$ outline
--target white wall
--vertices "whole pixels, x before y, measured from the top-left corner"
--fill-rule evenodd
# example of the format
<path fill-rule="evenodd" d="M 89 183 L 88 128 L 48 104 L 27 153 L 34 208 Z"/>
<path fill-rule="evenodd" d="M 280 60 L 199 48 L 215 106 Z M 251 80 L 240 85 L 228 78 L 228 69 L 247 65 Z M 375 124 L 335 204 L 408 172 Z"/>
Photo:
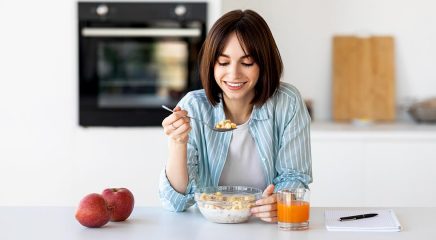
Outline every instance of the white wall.
<path fill-rule="evenodd" d="M 418 0 L 414 1 L 406 0 L 275 0 L 271 1 L 263 0 L 223 0 L 222 8 L 224 12 L 236 9 L 252 9 L 260 13 L 266 20 L 272 30 L 282 55 L 285 67 L 285 81 L 290 82 L 299 88 L 305 98 L 310 98 L 314 100 L 315 118 L 325 120 L 331 118 L 331 39 L 334 34 L 389 35 L 394 36 L 396 41 L 396 59 L 397 102 L 402 105 L 409 104 L 413 98 L 420 99 L 436 95 L 436 40 L 436 15 L 434 11 L 436 7 L 436 1 L 430 0 Z M 408 115 L 399 113 L 399 118 L 407 119 Z"/>
<path fill-rule="evenodd" d="M 159 205 L 157 190 L 159 173 L 167 156 L 166 151 L 166 138 L 160 128 L 82 128 L 78 126 L 77 45 L 77 5 L 75 0 L 44 0 L 34 1 L 0 1 L 0 187 L 0 205 L 76 205 L 85 194 L 92 192 L 100 192 L 107 187 L 127 187 L 133 191 L 137 205 Z M 210 1 L 210 15 L 214 21 L 220 12 L 220 2 Z"/>
<path fill-rule="evenodd" d="M 135 195 L 137 206 L 159 206 L 157 192 L 158 176 L 166 157 L 166 139 L 160 128 L 80 128 L 77 123 L 77 67 L 76 2 L 72 0 L 7 1 L 3 0 L 0 5 L 0 205 L 61 205 L 74 206 L 86 193 L 102 191 L 106 187 L 121 186 L 130 188 Z M 355 32 L 366 28 L 372 33 L 395 33 L 398 42 L 397 51 L 399 89 L 403 96 L 411 95 L 422 96 L 429 95 L 435 91 L 435 72 L 429 66 L 435 63 L 435 46 L 429 45 L 435 41 L 436 32 L 432 26 L 436 16 L 429 12 L 436 8 L 432 1 L 414 1 L 412 7 L 405 4 L 413 1 L 354 1 L 273 1 L 252 1 L 255 9 L 265 15 L 276 37 L 285 61 L 287 79 L 301 89 L 304 95 L 314 98 L 318 116 L 328 118 L 330 81 L 329 58 L 329 40 L 333 32 Z M 213 11 L 220 12 L 220 1 L 211 0 Z M 250 1 L 240 1 L 239 5 L 247 6 Z M 230 1 L 225 1 L 223 7 L 230 8 Z M 370 4 L 371 8 L 362 7 L 363 2 Z"/>

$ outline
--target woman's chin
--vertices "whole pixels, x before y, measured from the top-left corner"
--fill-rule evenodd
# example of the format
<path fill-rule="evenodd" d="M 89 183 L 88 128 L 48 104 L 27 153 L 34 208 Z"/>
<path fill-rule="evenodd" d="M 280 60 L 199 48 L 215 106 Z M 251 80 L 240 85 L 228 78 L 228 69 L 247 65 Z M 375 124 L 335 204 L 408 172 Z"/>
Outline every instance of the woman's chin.
<path fill-rule="evenodd" d="M 224 92 L 225 99 L 231 101 L 244 101 L 246 99 L 250 99 L 250 102 L 252 97 L 251 98 L 249 96 L 250 95 L 242 92 L 241 93 L 229 92 Z"/>

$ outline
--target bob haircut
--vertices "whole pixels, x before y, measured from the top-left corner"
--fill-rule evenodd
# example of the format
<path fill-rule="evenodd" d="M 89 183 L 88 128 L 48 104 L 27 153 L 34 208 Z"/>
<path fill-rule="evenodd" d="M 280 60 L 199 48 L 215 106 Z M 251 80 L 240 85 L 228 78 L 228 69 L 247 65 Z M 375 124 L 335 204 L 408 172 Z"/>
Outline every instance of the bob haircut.
<path fill-rule="evenodd" d="M 255 87 L 255 95 L 250 104 L 261 106 L 271 97 L 279 86 L 281 76 L 283 69 L 283 63 L 278 49 L 271 32 L 265 20 L 258 14 L 251 10 L 235 10 L 227 13 L 217 20 L 206 37 L 199 54 L 199 68 L 200 78 L 207 97 L 210 103 L 214 106 L 220 102 L 220 97 L 222 91 L 216 82 L 214 76 L 214 67 L 225 46 L 226 41 L 231 33 L 235 32 L 240 44 L 246 54 L 251 56 L 255 62 L 259 67 L 259 78 Z"/>

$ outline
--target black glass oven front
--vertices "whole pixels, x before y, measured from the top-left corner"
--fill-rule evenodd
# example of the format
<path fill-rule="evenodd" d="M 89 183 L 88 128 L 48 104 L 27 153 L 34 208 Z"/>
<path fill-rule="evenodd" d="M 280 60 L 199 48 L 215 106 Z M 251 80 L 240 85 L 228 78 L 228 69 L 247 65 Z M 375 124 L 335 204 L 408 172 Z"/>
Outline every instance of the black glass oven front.
<path fill-rule="evenodd" d="M 173 108 L 185 93 L 191 90 L 201 88 L 197 67 L 197 57 L 205 37 L 206 25 L 206 3 L 100 3 L 80 2 L 79 7 L 79 124 L 83 126 L 158 126 L 167 114 L 160 106 L 165 105 Z"/>

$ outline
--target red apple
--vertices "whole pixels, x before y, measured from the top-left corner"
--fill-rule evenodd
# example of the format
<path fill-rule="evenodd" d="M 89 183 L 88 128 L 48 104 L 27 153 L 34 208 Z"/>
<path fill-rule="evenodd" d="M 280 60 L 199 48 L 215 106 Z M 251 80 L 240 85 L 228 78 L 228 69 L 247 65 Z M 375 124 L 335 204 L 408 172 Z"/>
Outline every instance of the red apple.
<path fill-rule="evenodd" d="M 126 188 L 110 188 L 103 190 L 102 195 L 108 203 L 108 207 L 112 209 L 111 221 L 123 221 L 127 219 L 130 215 L 133 210 L 134 204 L 134 197 L 132 193 Z"/>
<path fill-rule="evenodd" d="M 111 211 L 106 201 L 102 195 L 96 193 L 92 193 L 85 196 L 80 202 L 78 207 L 76 211 L 75 218 L 84 226 L 92 228 L 97 228 L 102 226 L 106 224 L 110 219 L 111 215 Z"/>

